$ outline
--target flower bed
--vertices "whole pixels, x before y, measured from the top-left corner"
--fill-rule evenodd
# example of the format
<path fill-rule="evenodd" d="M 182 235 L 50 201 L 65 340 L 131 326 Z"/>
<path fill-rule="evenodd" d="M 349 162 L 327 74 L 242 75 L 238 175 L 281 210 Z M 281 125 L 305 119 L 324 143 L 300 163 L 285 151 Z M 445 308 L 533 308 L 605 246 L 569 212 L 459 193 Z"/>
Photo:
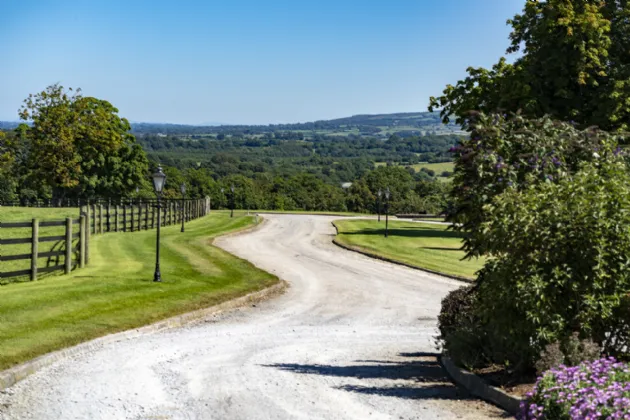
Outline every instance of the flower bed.
<path fill-rule="evenodd" d="M 521 405 L 521 412 L 519 418 L 524 420 L 543 419 L 630 419 L 630 364 L 618 362 L 613 358 L 606 358 L 590 362 L 586 362 L 574 367 L 561 366 L 547 371 L 538 381 L 532 392 L 528 393 L 526 399 Z"/>

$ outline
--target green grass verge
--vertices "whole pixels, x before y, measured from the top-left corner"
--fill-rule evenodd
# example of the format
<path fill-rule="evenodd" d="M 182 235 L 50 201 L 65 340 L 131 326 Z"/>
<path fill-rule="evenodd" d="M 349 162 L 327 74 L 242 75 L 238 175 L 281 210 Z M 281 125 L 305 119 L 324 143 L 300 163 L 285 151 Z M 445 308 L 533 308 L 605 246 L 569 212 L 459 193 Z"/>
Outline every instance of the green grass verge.
<path fill-rule="evenodd" d="M 461 249 L 461 234 L 448 230 L 446 225 L 442 225 L 395 221 L 389 221 L 389 237 L 384 239 L 385 225 L 384 220 L 380 223 L 374 220 L 338 220 L 334 222 L 338 229 L 337 241 L 345 245 L 352 246 L 376 255 L 403 263 L 437 272 L 466 278 L 473 279 L 476 271 L 483 266 L 483 259 L 462 260 L 465 254 Z"/>
<path fill-rule="evenodd" d="M 162 227 L 161 267 L 163 283 L 152 283 L 155 260 L 155 230 L 130 233 L 112 233 L 92 236 L 90 246 L 90 265 L 67 276 L 49 277 L 41 281 L 13 284 L 0 287 L 0 369 L 4 369 L 46 353 L 108 334 L 134 328 L 176 315 L 203 308 L 259 290 L 274 284 L 278 281 L 276 277 L 258 269 L 249 263 L 210 245 L 212 238 L 226 232 L 242 229 L 252 225 L 253 217 L 230 217 L 224 213 L 214 213 L 209 216 L 187 223 L 185 233 L 180 233 L 180 226 Z"/>

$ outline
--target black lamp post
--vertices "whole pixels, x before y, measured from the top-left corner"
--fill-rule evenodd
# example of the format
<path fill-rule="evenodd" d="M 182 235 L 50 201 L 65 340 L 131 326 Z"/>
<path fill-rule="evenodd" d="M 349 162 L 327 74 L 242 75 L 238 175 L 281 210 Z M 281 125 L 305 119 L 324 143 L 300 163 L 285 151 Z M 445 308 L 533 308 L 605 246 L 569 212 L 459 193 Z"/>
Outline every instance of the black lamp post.
<path fill-rule="evenodd" d="M 185 214 L 184 210 L 185 202 L 185 198 L 186 186 L 183 182 L 180 186 L 180 190 L 182 195 L 181 212 L 181 217 L 182 223 L 181 228 L 181 232 L 185 232 L 185 226 L 184 228 L 185 218 Z"/>
<path fill-rule="evenodd" d="M 166 179 L 166 176 L 163 172 L 161 166 L 158 166 L 157 171 L 152 175 L 154 188 L 157 198 L 157 204 L 158 218 L 156 242 L 156 263 L 154 277 L 154 282 L 161 282 L 160 263 L 160 236 L 161 214 L 161 203 L 160 201 Z"/>
<path fill-rule="evenodd" d="M 385 215 L 386 221 L 385 238 L 389 237 L 388 236 L 388 218 L 389 206 L 390 192 L 389 187 L 387 187 L 384 194 L 385 194 L 385 200 L 386 198 L 385 205 Z"/>
<path fill-rule="evenodd" d="M 381 204 L 382 191 L 380 188 L 377 193 L 377 210 L 378 222 L 380 222 L 381 218 L 380 210 Z"/>
<path fill-rule="evenodd" d="M 232 184 L 230 188 L 231 192 L 231 213 L 230 217 L 233 217 L 234 209 L 234 198 L 235 186 L 233 185 Z"/>

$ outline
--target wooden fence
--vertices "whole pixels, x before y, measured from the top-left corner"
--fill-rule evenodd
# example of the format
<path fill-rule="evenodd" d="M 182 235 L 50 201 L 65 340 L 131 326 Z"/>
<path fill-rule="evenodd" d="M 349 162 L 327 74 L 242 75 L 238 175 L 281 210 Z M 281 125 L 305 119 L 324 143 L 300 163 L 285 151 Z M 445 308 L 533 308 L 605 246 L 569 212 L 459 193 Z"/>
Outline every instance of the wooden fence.
<path fill-rule="evenodd" d="M 0 262 L 30 260 L 30 268 L 11 271 L 0 271 L 0 279 L 29 276 L 30 280 L 36 280 L 39 273 L 46 273 L 63 270 L 67 274 L 75 268 L 82 268 L 89 263 L 89 247 L 90 235 L 111 232 L 131 232 L 152 229 L 157 226 L 157 204 L 154 200 L 143 202 L 130 202 L 113 204 L 93 204 L 81 206 L 79 219 L 66 218 L 62 221 L 42 221 L 35 219 L 29 222 L 0 222 Z M 178 224 L 204 216 L 210 211 L 210 203 L 208 198 L 191 200 L 162 200 L 160 208 L 162 226 Z M 1 233 L 5 229 L 30 229 L 30 237 L 4 237 Z M 55 227 L 65 227 L 65 235 L 40 236 L 40 227 L 48 228 Z M 30 253 L 6 253 L 7 247 L 30 244 Z M 40 243 L 54 242 L 52 249 L 40 252 Z M 48 258 L 46 267 L 38 267 L 38 261 L 43 258 Z M 60 257 L 64 257 L 63 264 L 59 264 Z M 73 246 L 74 239 L 78 239 L 77 245 Z"/>
<path fill-rule="evenodd" d="M 0 272 L 0 279 L 24 276 L 30 276 L 30 280 L 36 280 L 39 273 L 46 273 L 61 270 L 68 274 L 77 263 L 72 257 L 73 253 L 78 253 L 80 257 L 78 263 L 79 267 L 84 267 L 87 262 L 86 257 L 87 240 L 86 229 L 87 218 L 83 215 L 78 219 L 67 218 L 63 221 L 41 221 L 34 219 L 30 222 L 0 222 L 0 229 L 30 228 L 32 237 L 24 238 L 14 238 L 0 239 L 0 246 L 4 246 L 24 244 L 30 244 L 31 253 L 19 254 L 0 255 L 0 262 L 26 260 L 30 260 L 30 269 L 5 272 Z M 39 227 L 65 227 L 65 235 L 39 236 Z M 38 258 L 47 258 L 51 261 L 51 258 L 65 256 L 63 265 L 48 265 L 42 268 L 38 267 Z M 39 252 L 39 243 L 54 242 L 62 244 L 64 249 Z M 74 238 L 79 238 L 79 245 L 74 249 L 73 244 Z M 73 233 L 73 227 L 78 224 L 79 228 L 77 233 Z"/>
<path fill-rule="evenodd" d="M 96 234 L 111 232 L 130 232 L 155 228 L 157 223 L 157 201 L 147 201 L 139 202 L 131 201 L 115 203 L 102 202 L 81 207 L 81 213 L 87 215 L 90 225 L 90 234 Z M 161 216 L 162 226 L 166 226 L 181 223 L 183 217 L 185 222 L 204 216 L 210 211 L 210 200 L 206 199 L 182 200 L 161 200 Z"/>

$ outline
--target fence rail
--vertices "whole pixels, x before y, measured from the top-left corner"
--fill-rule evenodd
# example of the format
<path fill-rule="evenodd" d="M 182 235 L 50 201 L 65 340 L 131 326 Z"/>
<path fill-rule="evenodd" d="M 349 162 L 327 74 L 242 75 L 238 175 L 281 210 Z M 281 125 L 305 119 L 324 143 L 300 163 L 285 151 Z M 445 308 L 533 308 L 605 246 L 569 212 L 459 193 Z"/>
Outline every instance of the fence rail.
<path fill-rule="evenodd" d="M 80 215 L 78 219 L 67 218 L 61 221 L 41 221 L 34 219 L 29 222 L 0 222 L 0 262 L 30 260 L 30 268 L 11 271 L 0 271 L 0 279 L 29 276 L 31 280 L 36 280 L 39 273 L 46 273 L 63 270 L 67 275 L 75 268 L 82 268 L 89 263 L 89 248 L 90 236 L 110 232 L 132 232 L 156 228 L 158 207 L 156 199 L 141 202 L 126 202 L 113 204 L 109 202 L 105 205 L 101 202 L 97 204 L 87 204 L 80 207 Z M 178 224 L 205 216 L 210 210 L 210 202 L 208 198 L 189 200 L 161 200 L 160 206 L 162 226 Z M 30 229 L 30 237 L 2 238 L 3 229 Z M 65 227 L 64 235 L 40 236 L 40 227 Z M 5 253 L 8 247 L 25 244 L 31 244 L 29 253 Z M 53 249 L 40 253 L 39 244 L 54 241 Z M 47 266 L 39 268 L 38 263 L 39 258 L 49 258 Z M 78 243 L 75 248 L 72 243 L 78 238 Z M 78 225 L 78 230 L 73 230 L 74 225 Z M 63 249 L 54 249 L 58 244 Z M 58 264 L 63 256 L 63 264 Z"/>

